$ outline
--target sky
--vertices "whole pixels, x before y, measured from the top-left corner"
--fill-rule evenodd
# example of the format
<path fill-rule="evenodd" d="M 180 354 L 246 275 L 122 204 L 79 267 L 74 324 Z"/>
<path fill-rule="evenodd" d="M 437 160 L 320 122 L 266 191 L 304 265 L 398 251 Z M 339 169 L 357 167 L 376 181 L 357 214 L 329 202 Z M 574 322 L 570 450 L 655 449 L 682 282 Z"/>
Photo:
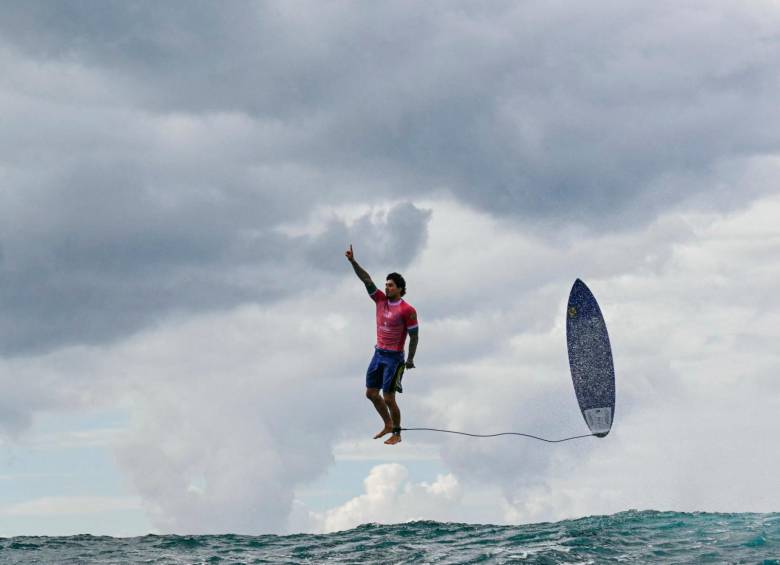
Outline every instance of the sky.
<path fill-rule="evenodd" d="M 736 512 L 779 512 L 777 418 L 780 408 L 780 315 L 774 298 L 780 274 L 780 74 L 780 8 L 773 2 L 370 2 L 52 2 L 7 0 L 0 8 L 0 535 L 333 532 L 369 522 L 393 523 L 419 519 L 515 525 L 639 509 Z M 420 346 L 399 398 L 404 426 L 445 428 L 480 433 L 516 431 L 557 438 L 587 432 L 571 386 L 565 342 L 565 302 L 574 279 L 584 279 L 599 301 L 612 339 L 617 383 L 616 419 L 609 437 L 550 445 L 516 437 L 481 439 L 411 431 L 393 448 L 370 439 L 382 424 L 363 392 L 375 337 L 373 304 L 343 255 L 351 243 L 358 261 L 380 285 L 392 270 L 403 273 L 420 322 Z"/>

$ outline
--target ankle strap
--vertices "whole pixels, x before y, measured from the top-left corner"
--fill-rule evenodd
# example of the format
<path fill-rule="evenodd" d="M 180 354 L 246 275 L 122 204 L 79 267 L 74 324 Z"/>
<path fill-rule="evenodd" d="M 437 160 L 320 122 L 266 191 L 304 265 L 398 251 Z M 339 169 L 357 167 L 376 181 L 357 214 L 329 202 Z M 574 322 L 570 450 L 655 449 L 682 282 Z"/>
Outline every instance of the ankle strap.
<path fill-rule="evenodd" d="M 395 435 L 400 435 L 402 428 L 400 427 L 393 427 L 392 432 Z"/>

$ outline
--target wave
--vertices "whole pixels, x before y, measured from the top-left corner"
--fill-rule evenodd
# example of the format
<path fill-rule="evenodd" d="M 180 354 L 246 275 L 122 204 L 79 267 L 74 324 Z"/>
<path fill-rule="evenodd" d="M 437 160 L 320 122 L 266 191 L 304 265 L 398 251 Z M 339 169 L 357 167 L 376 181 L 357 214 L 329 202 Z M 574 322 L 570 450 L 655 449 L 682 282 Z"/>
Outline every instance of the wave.
<path fill-rule="evenodd" d="M 59 563 L 117 563 L 140 562 L 171 563 L 323 563 L 527 563 L 566 564 L 637 563 L 756 563 L 780 565 L 780 514 L 641 511 L 632 510 L 611 515 L 515 526 L 418 521 L 400 524 L 365 524 L 353 529 L 329 534 L 261 535 L 151 535 L 133 538 L 115 538 L 104 536 L 35 537 L 29 536 L 0 539 L 0 563 L 54 562 Z"/>

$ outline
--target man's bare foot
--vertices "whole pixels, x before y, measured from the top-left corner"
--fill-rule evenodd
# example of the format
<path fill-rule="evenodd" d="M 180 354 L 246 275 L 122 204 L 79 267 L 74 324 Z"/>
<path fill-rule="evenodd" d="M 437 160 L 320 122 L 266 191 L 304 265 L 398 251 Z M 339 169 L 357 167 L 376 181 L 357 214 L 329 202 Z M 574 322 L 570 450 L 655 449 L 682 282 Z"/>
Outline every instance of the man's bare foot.
<path fill-rule="evenodd" d="M 387 427 L 386 425 L 386 427 L 374 436 L 373 439 L 377 439 L 382 437 L 387 434 L 392 432 L 392 426 Z"/>
<path fill-rule="evenodd" d="M 388 439 L 384 442 L 385 444 L 390 445 L 394 445 L 401 442 L 401 435 L 399 434 L 394 434 Z"/>

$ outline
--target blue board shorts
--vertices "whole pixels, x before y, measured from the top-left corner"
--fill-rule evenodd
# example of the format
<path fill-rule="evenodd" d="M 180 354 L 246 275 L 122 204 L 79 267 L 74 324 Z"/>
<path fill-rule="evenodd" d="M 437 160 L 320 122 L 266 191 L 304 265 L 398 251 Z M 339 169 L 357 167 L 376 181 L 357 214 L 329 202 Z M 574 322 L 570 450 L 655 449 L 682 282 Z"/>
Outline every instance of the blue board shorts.
<path fill-rule="evenodd" d="M 402 392 L 401 382 L 405 366 L 404 351 L 393 351 L 377 348 L 376 349 L 367 370 L 366 379 L 366 387 L 376 389 L 380 388 L 386 393 Z"/>

